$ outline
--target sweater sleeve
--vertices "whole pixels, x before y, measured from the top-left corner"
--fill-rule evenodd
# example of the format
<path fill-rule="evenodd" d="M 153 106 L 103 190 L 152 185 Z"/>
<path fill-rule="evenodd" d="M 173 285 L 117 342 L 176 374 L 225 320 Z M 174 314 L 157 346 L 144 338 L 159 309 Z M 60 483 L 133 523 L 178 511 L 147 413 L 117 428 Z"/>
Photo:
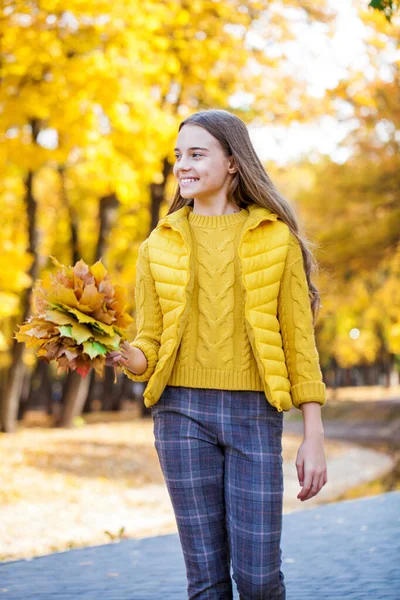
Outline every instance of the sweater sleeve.
<path fill-rule="evenodd" d="M 147 362 L 146 370 L 142 374 L 138 375 L 134 373 L 125 367 L 122 367 L 123 372 L 132 380 L 138 382 L 148 381 L 153 373 L 157 363 L 163 325 L 161 308 L 155 286 L 154 280 L 151 273 L 149 265 L 147 239 L 139 246 L 138 259 L 136 265 L 135 301 L 136 305 L 136 321 L 137 333 L 135 338 L 129 345 L 139 348 L 145 355 Z"/>
<path fill-rule="evenodd" d="M 318 402 L 322 407 L 326 402 L 326 387 L 322 379 L 318 352 L 316 346 L 311 305 L 308 284 L 304 266 L 303 257 L 300 244 L 294 234 L 290 231 L 290 242 L 278 298 L 278 313 L 282 336 L 283 346 L 289 379 L 291 384 L 291 395 L 293 404 L 298 410 L 303 402 Z"/>

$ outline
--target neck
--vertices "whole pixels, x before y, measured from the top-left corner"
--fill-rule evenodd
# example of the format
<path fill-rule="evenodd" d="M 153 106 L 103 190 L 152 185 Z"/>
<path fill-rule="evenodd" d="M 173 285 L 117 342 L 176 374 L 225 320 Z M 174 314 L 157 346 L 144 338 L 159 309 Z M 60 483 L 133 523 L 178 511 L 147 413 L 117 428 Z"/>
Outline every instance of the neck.
<path fill-rule="evenodd" d="M 205 216 L 219 216 L 237 213 L 242 209 L 234 203 L 216 204 L 208 205 L 202 204 L 197 201 L 194 201 L 192 213 L 197 214 Z"/>

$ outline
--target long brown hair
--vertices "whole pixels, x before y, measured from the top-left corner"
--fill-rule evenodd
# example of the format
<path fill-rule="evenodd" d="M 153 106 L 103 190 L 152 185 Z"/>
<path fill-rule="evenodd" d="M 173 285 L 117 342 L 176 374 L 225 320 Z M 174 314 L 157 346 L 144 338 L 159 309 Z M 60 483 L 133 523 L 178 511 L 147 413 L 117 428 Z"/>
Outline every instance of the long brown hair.
<path fill-rule="evenodd" d="M 318 245 L 309 240 L 304 233 L 300 232 L 295 212 L 290 204 L 278 191 L 271 180 L 256 153 L 250 139 L 248 130 L 244 122 L 240 118 L 226 110 L 207 109 L 191 115 L 180 123 L 178 133 L 185 124 L 193 124 L 204 128 L 219 141 L 223 151 L 227 157 L 232 156 L 238 169 L 234 174 L 227 192 L 228 201 L 233 202 L 241 208 L 245 208 L 251 204 L 255 204 L 266 207 L 276 213 L 281 220 L 287 224 L 300 243 L 308 285 L 314 324 L 318 315 L 321 302 L 319 291 L 311 280 L 311 275 L 314 270 L 318 271 L 318 265 L 309 247 Z M 178 185 L 167 214 L 171 214 L 186 205 L 193 204 L 193 199 L 183 198 L 180 194 L 180 189 Z"/>

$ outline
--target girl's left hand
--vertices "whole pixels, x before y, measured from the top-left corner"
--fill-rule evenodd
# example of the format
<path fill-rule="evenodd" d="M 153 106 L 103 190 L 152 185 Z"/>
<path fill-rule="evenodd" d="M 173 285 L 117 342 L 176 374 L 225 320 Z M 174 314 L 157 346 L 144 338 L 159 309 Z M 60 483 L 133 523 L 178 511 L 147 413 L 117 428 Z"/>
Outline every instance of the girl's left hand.
<path fill-rule="evenodd" d="M 302 443 L 299 448 L 296 460 L 296 467 L 300 486 L 303 488 L 296 497 L 300 500 L 304 501 L 311 498 L 316 495 L 327 482 L 327 470 L 324 447 L 324 438 L 323 434 L 315 434 L 304 438 Z"/>

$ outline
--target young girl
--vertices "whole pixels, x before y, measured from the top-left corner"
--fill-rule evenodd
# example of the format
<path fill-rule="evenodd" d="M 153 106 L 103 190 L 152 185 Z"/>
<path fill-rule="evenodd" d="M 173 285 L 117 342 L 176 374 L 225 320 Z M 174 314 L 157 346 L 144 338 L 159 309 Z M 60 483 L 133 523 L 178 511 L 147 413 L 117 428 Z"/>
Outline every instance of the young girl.
<path fill-rule="evenodd" d="M 150 407 L 154 421 L 155 446 L 174 510 L 186 567 L 189 600 L 229 600 L 233 598 L 230 563 L 241 600 L 285 600 L 286 593 L 281 556 L 283 478 L 282 453 L 283 413 L 295 407 L 303 412 L 304 438 L 297 453 L 296 466 L 300 485 L 299 500 L 304 501 L 316 495 L 327 481 L 321 408 L 327 401 L 314 336 L 314 325 L 320 302 L 320 295 L 310 279 L 314 259 L 299 231 L 293 209 L 275 188 L 257 156 L 243 121 L 225 110 L 203 110 L 182 121 L 176 143 L 174 173 L 179 185 L 169 211 L 139 248 L 136 288 L 137 337 L 106 357 L 109 365 L 119 363 L 128 377 L 135 381 L 148 381 L 144 394 L 145 406 Z"/>

